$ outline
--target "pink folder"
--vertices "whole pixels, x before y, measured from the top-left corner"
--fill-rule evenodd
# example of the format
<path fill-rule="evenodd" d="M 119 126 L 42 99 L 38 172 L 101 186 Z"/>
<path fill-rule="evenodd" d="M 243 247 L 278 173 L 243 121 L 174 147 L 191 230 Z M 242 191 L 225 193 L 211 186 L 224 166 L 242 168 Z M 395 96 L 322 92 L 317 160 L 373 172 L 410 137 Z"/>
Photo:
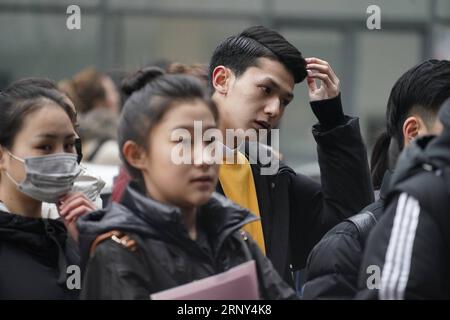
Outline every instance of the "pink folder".
<path fill-rule="evenodd" d="M 154 300 L 259 300 L 259 295 L 255 261 L 251 260 L 222 273 L 183 285 L 150 295 L 150 298 Z"/>

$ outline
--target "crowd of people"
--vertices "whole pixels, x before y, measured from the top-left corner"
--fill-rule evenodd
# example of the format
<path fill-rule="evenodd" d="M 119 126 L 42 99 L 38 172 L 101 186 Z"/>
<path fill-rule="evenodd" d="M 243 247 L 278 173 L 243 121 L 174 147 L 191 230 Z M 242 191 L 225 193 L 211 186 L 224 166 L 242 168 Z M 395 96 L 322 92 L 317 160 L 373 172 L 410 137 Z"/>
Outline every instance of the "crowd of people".
<path fill-rule="evenodd" d="M 0 299 L 148 299 L 152 294 L 221 273 L 251 260 L 255 261 L 260 299 L 450 299 L 450 277 L 445 273 L 450 262 L 450 218 L 447 214 L 450 206 L 450 61 L 430 59 L 410 68 L 395 83 L 387 100 L 386 129 L 378 138 L 369 162 L 358 119 L 343 113 L 340 82 L 329 62 L 316 57 L 306 58 L 279 33 L 262 26 L 253 26 L 225 39 L 215 48 L 208 65 L 171 63 L 143 68 L 125 75 L 117 88 L 110 76 L 90 67 L 58 83 L 42 78 L 26 78 L 15 81 L 0 92 Z M 206 139 L 208 130 L 244 132 L 251 130 L 259 132 L 276 129 L 293 97 L 294 86 L 306 81 L 311 109 L 318 121 L 311 128 L 317 147 L 321 183 L 294 170 L 282 162 L 279 150 L 248 138 L 219 141 L 213 137 Z M 81 185 L 87 178 L 82 163 L 121 166 L 109 200 L 100 206 L 95 200 L 104 184 Z M 269 165 L 254 157 L 261 149 L 268 153 L 271 161 L 279 163 L 275 172 L 268 174 L 263 170 Z M 68 286 L 69 266 L 78 266 L 81 271 L 81 287 Z M 173 162 L 173 149 L 181 145 L 189 151 L 190 163 Z M 206 150 L 212 147 L 224 148 L 224 158 L 236 160 L 219 164 Z M 304 269 L 306 280 L 300 291 L 295 289 L 295 273 Z M 44 218 L 44 206 L 53 205 L 58 218 Z M 196 123 L 201 123 L 201 135 L 195 135 Z M 174 139 L 173 131 L 182 132 Z"/>

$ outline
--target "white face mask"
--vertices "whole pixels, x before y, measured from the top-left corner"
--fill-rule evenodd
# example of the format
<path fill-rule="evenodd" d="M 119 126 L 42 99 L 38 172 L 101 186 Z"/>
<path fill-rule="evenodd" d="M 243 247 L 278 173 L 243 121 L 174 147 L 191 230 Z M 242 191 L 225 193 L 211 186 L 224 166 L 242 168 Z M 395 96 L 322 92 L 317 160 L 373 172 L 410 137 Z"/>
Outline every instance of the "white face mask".
<path fill-rule="evenodd" d="M 19 184 L 7 171 L 6 174 L 17 186 L 20 191 L 32 198 L 43 202 L 54 203 L 58 203 L 59 199 L 71 191 L 75 180 L 82 170 L 77 162 L 77 155 L 68 153 L 47 155 L 46 156 L 30 157 L 23 159 L 16 157 L 8 151 L 11 157 L 25 164 L 26 179 Z"/>
<path fill-rule="evenodd" d="M 77 177 L 72 188 L 71 192 L 81 192 L 85 194 L 87 198 L 94 202 L 100 194 L 106 183 L 100 178 L 85 174 L 82 174 Z"/>

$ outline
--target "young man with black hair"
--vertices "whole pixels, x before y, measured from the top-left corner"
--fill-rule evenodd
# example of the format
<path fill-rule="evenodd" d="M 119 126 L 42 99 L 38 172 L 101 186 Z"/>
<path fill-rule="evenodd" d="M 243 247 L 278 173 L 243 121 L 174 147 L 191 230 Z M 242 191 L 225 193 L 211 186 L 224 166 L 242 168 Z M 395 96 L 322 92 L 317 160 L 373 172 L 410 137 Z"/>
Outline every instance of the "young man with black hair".
<path fill-rule="evenodd" d="M 438 137 L 426 136 L 416 140 L 409 146 L 401 154 L 391 181 L 391 190 L 388 195 L 384 214 L 369 236 L 359 277 L 359 292 L 356 298 L 365 299 L 401 300 L 406 299 L 450 299 L 450 277 L 448 272 L 450 263 L 450 100 L 446 101 L 439 112 L 439 119 L 444 127 L 442 133 Z"/>
<path fill-rule="evenodd" d="M 326 231 L 353 213 L 358 211 L 373 200 L 366 151 L 360 133 L 358 119 L 344 115 L 341 104 L 339 79 L 327 62 L 317 58 L 304 59 L 299 51 L 278 33 L 261 26 L 248 28 L 239 34 L 226 39 L 215 49 L 210 62 L 210 74 L 213 96 L 220 113 L 220 128 L 224 134 L 227 129 L 272 129 L 277 126 L 288 104 L 292 101 L 294 85 L 307 79 L 312 110 L 320 122 L 313 127 L 313 133 L 318 145 L 318 155 L 321 172 L 321 185 L 281 163 L 274 174 L 266 175 L 262 174 L 264 167 L 259 163 L 250 163 L 251 157 L 249 143 L 245 144 L 245 157 L 236 151 L 243 164 L 223 164 L 220 170 L 218 191 L 261 217 L 261 221 L 248 225 L 244 228 L 256 241 L 272 262 L 275 268 L 288 283 L 293 284 L 292 271 L 302 268 L 310 250 Z"/>
<path fill-rule="evenodd" d="M 303 289 L 303 297 L 307 299 L 353 299 L 358 290 L 358 275 L 362 261 L 365 244 L 370 232 L 378 220 L 382 217 L 391 178 L 400 151 L 418 137 L 430 134 L 437 134 L 443 128 L 436 116 L 443 102 L 450 97 L 450 62 L 445 60 L 428 60 L 413 67 L 403 74 L 393 86 L 387 103 L 386 120 L 386 132 L 380 135 L 372 153 L 372 178 L 375 188 L 380 190 L 378 200 L 364 209 L 358 214 L 340 223 L 326 234 L 310 253 L 307 264 L 306 282 Z"/>

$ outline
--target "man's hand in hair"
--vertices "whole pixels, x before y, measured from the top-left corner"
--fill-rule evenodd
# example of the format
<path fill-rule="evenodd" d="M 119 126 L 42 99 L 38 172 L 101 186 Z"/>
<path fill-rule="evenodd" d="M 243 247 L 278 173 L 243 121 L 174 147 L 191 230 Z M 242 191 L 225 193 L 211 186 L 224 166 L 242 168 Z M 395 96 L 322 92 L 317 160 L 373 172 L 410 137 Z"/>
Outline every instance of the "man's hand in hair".
<path fill-rule="evenodd" d="M 340 90 L 340 83 L 339 79 L 336 75 L 331 67 L 328 62 L 317 58 L 312 57 L 310 58 L 306 58 L 307 66 L 306 66 L 308 74 L 307 79 L 308 89 L 310 101 L 316 101 L 334 98 L 339 94 Z M 316 81 L 319 80 L 319 86 Z"/>

